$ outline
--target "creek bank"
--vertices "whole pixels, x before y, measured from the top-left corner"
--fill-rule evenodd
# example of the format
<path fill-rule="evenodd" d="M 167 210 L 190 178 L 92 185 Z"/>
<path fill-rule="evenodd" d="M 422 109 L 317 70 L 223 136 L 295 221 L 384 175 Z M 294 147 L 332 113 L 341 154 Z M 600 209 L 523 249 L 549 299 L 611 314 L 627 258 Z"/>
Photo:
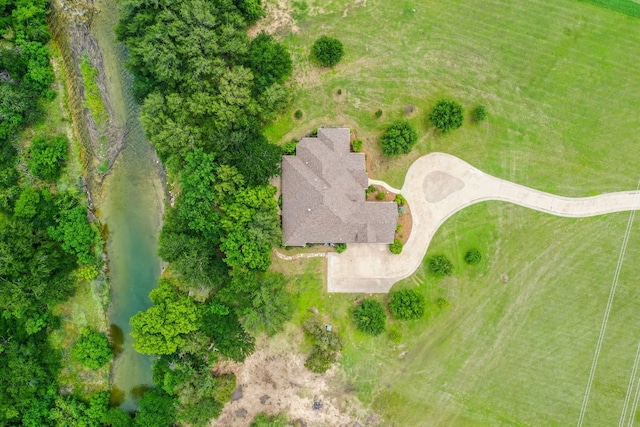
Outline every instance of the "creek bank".
<path fill-rule="evenodd" d="M 85 176 L 87 192 L 99 191 L 99 186 L 113 166 L 118 155 L 124 147 L 124 140 L 127 130 L 122 116 L 117 114 L 112 97 L 108 90 L 103 57 L 98 41 L 90 30 L 98 12 L 95 3 L 86 1 L 71 2 L 64 0 L 54 0 L 51 5 L 50 26 L 53 38 L 60 48 L 61 53 L 67 73 L 67 86 L 69 93 L 69 109 L 73 119 L 76 137 L 82 143 L 84 154 L 82 160 L 86 171 Z M 103 123 L 97 123 L 89 109 L 85 107 L 86 93 L 80 68 L 81 58 L 86 58 L 89 64 L 98 71 L 95 82 L 100 91 L 102 100 L 108 116 Z"/>
<path fill-rule="evenodd" d="M 108 272 L 111 289 L 111 303 L 109 308 L 110 332 L 119 353 L 113 363 L 111 375 L 112 402 L 129 411 L 135 411 L 140 395 L 152 385 L 151 371 L 152 359 L 148 356 L 139 354 L 133 350 L 129 321 L 134 314 L 151 306 L 148 293 L 156 287 L 161 265 L 157 253 L 157 242 L 166 197 L 164 172 L 155 152 L 146 139 L 138 120 L 138 107 L 132 95 L 132 77 L 124 68 L 126 53 L 123 47 L 116 42 L 114 28 L 118 20 L 116 0 L 80 1 L 53 0 L 50 24 L 54 39 L 59 46 L 65 66 L 68 70 L 69 110 L 73 120 L 76 136 L 83 148 L 84 186 L 89 202 L 90 217 L 98 221 L 107 238 Z M 90 109 L 87 100 L 87 74 L 85 65 L 84 81 L 81 69 L 82 60 L 97 72 L 91 72 L 92 83 L 98 88 L 100 100 L 105 112 L 101 115 Z"/>

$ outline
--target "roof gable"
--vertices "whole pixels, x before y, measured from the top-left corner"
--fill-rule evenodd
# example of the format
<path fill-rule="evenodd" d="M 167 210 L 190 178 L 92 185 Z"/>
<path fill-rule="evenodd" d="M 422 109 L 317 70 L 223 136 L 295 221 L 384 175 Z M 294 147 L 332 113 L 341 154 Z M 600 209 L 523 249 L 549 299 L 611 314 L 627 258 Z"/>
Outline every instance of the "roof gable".
<path fill-rule="evenodd" d="M 302 246 L 308 243 L 343 243 L 360 242 L 391 243 L 394 237 L 397 220 L 397 208 L 394 202 L 365 202 L 365 190 L 368 184 L 364 154 L 350 152 L 350 133 L 348 128 L 319 128 L 317 138 L 304 138 L 298 143 L 295 156 L 283 156 L 282 167 L 282 209 L 283 243 L 288 246 Z"/>

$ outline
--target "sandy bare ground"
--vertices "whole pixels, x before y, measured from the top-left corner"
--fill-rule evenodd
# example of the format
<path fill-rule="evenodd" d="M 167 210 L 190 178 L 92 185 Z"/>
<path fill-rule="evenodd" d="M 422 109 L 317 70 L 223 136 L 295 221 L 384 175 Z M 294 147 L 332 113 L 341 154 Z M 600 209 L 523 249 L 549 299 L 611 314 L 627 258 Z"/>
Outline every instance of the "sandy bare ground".
<path fill-rule="evenodd" d="M 299 29 L 291 15 L 291 8 L 287 0 L 279 0 L 276 2 L 270 2 L 265 5 L 266 11 L 265 15 L 262 19 L 249 29 L 249 36 L 254 37 L 259 33 L 263 31 L 269 34 L 277 34 L 275 33 L 290 31 L 295 33 L 299 31 Z"/>
<path fill-rule="evenodd" d="M 256 415 L 262 411 L 270 414 L 285 413 L 297 426 L 377 426 L 379 422 L 377 417 L 363 407 L 350 389 L 341 370 L 335 366 L 325 374 L 314 374 L 303 367 L 306 356 L 297 349 L 302 339 L 302 331 L 290 324 L 286 332 L 268 339 L 264 337 L 257 341 L 257 350 L 242 364 L 226 364 L 217 370 L 233 371 L 237 375 L 238 388 L 234 394 L 234 400 L 226 405 L 221 416 L 212 422 L 211 426 L 248 426 Z M 320 401 L 323 405 L 321 409 L 313 409 L 314 401 Z"/>

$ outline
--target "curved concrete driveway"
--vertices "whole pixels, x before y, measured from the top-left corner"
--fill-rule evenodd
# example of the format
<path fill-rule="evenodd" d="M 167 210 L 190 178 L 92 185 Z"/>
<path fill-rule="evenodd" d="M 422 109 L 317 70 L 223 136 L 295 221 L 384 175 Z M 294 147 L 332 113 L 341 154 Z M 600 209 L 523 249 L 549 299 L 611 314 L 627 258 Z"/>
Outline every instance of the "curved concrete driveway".
<path fill-rule="evenodd" d="M 571 217 L 584 217 L 640 209 L 640 191 L 618 192 L 583 198 L 569 198 L 542 192 L 488 175 L 456 157 L 441 153 L 431 153 L 416 160 L 411 166 L 407 174 L 404 185 L 400 191 L 407 200 L 411 208 L 413 223 L 411 234 L 400 256 L 389 253 L 388 245 L 372 244 L 349 244 L 347 251 L 341 254 L 328 253 L 328 292 L 386 293 L 398 281 L 411 275 L 421 264 L 431 240 L 440 226 L 454 213 L 472 204 L 489 200 L 505 201 L 558 216 Z M 381 184 L 393 191 L 399 191 L 379 181 L 370 180 L 371 183 Z"/>

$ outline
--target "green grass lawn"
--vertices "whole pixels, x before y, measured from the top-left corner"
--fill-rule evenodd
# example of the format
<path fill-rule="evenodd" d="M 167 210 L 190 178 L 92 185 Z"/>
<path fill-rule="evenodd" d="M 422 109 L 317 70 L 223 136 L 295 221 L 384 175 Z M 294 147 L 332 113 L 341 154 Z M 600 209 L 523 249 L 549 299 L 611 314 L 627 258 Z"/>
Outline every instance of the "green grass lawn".
<path fill-rule="evenodd" d="M 397 426 L 433 426 L 572 425 L 577 421 L 628 216 L 619 214 L 588 219 L 561 219 L 502 203 L 490 202 L 474 206 L 455 215 L 438 233 L 427 255 L 444 254 L 454 262 L 455 274 L 439 280 L 427 272 L 426 264 L 412 277 L 396 285 L 394 289 L 417 288 L 426 296 L 429 306 L 424 320 L 405 322 L 390 321 L 389 328 L 399 328 L 403 336 L 401 343 L 394 343 L 384 334 L 373 339 L 356 331 L 351 323 L 350 312 L 358 295 L 324 293 L 321 275 L 325 268 L 323 260 L 276 262 L 275 268 L 292 276 L 292 287 L 299 296 L 299 309 L 293 321 L 300 325 L 313 307 L 327 315 L 346 342 L 341 363 L 351 387 L 362 402 Z M 612 425 L 619 419 L 640 335 L 640 324 L 635 320 L 640 297 L 637 287 L 640 268 L 640 224 L 635 224 L 609 319 L 584 423 L 590 426 Z M 478 266 L 466 266 L 463 261 L 464 252 L 473 247 L 481 249 L 483 260 Z M 435 303 L 440 298 L 446 298 L 451 305 L 442 311 Z M 377 295 L 385 304 L 389 297 Z"/>
<path fill-rule="evenodd" d="M 356 1 L 299 2 L 292 10 L 299 32 L 281 31 L 282 39 L 294 54 L 293 104 L 266 132 L 272 141 L 286 141 L 320 125 L 348 125 L 357 132 L 373 162 L 370 175 L 400 187 L 408 166 L 420 155 L 436 150 L 454 154 L 491 174 L 546 191 L 575 196 L 635 188 L 640 174 L 640 135 L 637 124 L 640 94 L 636 63 L 640 55 L 640 19 L 581 1 Z M 628 215 L 624 213 L 588 219 L 562 219 L 493 201 L 469 208 L 451 218 L 436 235 L 427 255 L 446 254 L 456 263 L 455 276 L 436 280 L 423 268 L 394 288 L 418 287 L 433 304 L 426 319 L 399 325 L 404 337 L 399 345 L 384 336 L 369 338 L 353 330 L 348 316 L 356 295 L 327 295 L 322 292 L 323 260 L 295 261 L 293 287 L 301 293 L 298 322 L 313 305 L 331 316 L 347 341 L 341 364 L 359 398 L 395 426 L 452 426 L 571 425 L 577 422 Z M 614 425 L 620 418 L 640 333 L 640 324 L 634 321 L 640 294 L 635 288 L 640 271 L 640 226 L 635 225 L 599 359 L 584 426 Z M 476 104 L 486 105 L 489 116 L 485 123 L 472 124 L 468 116 L 463 128 L 445 136 L 435 133 L 425 117 L 439 98 L 454 98 L 469 112 Z M 404 115 L 418 128 L 420 139 L 412 154 L 391 160 L 381 156 L 377 138 L 388 124 Z M 313 40 L 323 34 L 339 37 L 345 45 L 345 59 L 333 70 L 315 68 L 307 57 Z M 471 246 L 481 250 L 485 259 L 476 267 L 466 267 L 461 259 Z M 439 311 L 434 302 L 443 296 L 451 302 L 449 309 Z M 299 121 L 292 115 L 298 108 L 305 114 Z M 384 110 L 381 119 L 373 116 L 377 109 Z M 415 106 L 413 113 L 404 113 L 409 104 Z"/>
<path fill-rule="evenodd" d="M 372 175 L 399 187 L 407 168 L 417 156 L 434 150 L 455 154 L 489 173 L 540 189 L 571 195 L 582 195 L 635 187 L 638 173 L 632 158 L 640 155 L 640 136 L 635 125 L 640 96 L 640 86 L 636 74 L 636 60 L 640 55 L 640 20 L 584 2 L 565 0 L 555 2 L 531 1 L 393 1 L 371 0 L 360 2 L 333 1 L 309 2 L 306 18 L 298 24 L 300 31 L 282 36 L 294 57 L 294 98 L 288 110 L 266 131 L 272 141 L 285 141 L 319 125 L 348 125 L 365 140 L 365 149 L 374 158 Z M 462 103 L 468 113 L 476 104 L 486 105 L 489 114 L 487 122 L 474 126 L 468 117 L 463 128 L 445 136 L 435 134 L 426 119 L 431 108 L 439 98 L 453 98 Z M 413 154 L 389 161 L 381 158 L 377 137 L 392 120 L 403 116 L 406 105 L 415 105 L 415 110 L 409 117 L 422 135 Z M 339 37 L 345 45 L 345 58 L 333 70 L 316 68 L 309 60 L 310 45 L 321 33 Z M 305 116 L 297 121 L 292 114 L 300 108 Z M 373 116 L 377 109 L 384 110 L 380 120 Z"/>
<path fill-rule="evenodd" d="M 627 218 L 626 214 L 581 220 L 559 219 L 501 203 L 486 203 L 459 213 L 441 229 L 427 255 L 444 254 L 455 262 L 455 276 L 435 280 L 424 267 L 415 274 L 425 284 L 418 286 L 432 303 L 442 295 L 451 302 L 450 308 L 426 320 L 405 325 L 406 347 L 397 350 L 381 349 L 373 341 L 365 351 L 354 351 L 346 357 L 345 368 L 356 378 L 372 381 L 374 406 L 391 416 L 396 425 L 572 425 L 577 421 Z M 633 249 L 628 252 L 614 301 L 585 418 L 585 425 L 612 425 L 619 419 L 636 348 L 640 340 L 640 325 L 633 321 L 640 295 L 636 290 L 640 253 Z M 461 258 L 469 247 L 480 247 L 485 258 L 479 266 L 465 266 Z M 636 224 L 629 248 L 637 248 L 640 243 L 640 226 Z M 417 286 L 414 278 L 398 284 L 396 288 Z M 398 359 L 399 351 L 408 351 L 405 359 Z M 378 372 L 370 372 L 372 366 L 378 366 Z"/>

